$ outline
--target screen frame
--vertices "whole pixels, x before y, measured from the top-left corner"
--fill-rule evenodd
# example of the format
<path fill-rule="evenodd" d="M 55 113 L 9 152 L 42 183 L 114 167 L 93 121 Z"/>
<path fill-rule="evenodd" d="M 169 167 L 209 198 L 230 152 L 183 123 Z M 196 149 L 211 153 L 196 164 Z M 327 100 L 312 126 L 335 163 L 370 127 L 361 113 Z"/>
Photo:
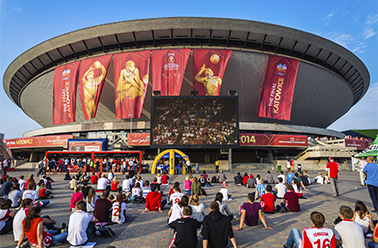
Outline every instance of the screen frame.
<path fill-rule="evenodd" d="M 150 130 L 150 147 L 153 148 L 165 148 L 169 149 L 176 148 L 184 148 L 188 149 L 199 148 L 239 148 L 240 146 L 239 142 L 240 144 L 239 132 L 240 134 L 239 125 L 239 104 L 238 100 L 239 100 L 237 95 L 233 96 L 152 96 L 151 99 L 151 107 Z M 193 99 L 200 99 L 198 98 L 207 99 L 215 99 L 228 98 L 235 99 L 236 109 L 236 122 L 237 124 L 235 134 L 236 132 L 237 138 L 237 144 L 231 145 L 226 145 L 222 144 L 218 145 L 177 145 L 178 144 L 171 145 L 167 145 L 169 144 L 163 145 L 153 144 L 153 129 L 154 111 L 155 100 L 157 99 L 161 99 L 163 98 L 167 98 L 176 99 L 180 98 Z"/>

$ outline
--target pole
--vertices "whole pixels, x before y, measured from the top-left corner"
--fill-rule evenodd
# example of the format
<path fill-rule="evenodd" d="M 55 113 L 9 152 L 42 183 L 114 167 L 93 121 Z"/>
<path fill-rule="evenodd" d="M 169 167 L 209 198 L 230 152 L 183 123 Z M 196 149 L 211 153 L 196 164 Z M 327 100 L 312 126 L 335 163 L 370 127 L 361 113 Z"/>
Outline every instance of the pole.
<path fill-rule="evenodd" d="M 127 116 L 131 117 L 130 126 L 130 133 L 132 133 L 132 119 L 133 115 L 131 114 L 130 114 Z"/>
<path fill-rule="evenodd" d="M 231 173 L 232 171 L 232 148 L 229 148 L 229 157 L 228 155 L 229 159 L 229 166 Z"/>

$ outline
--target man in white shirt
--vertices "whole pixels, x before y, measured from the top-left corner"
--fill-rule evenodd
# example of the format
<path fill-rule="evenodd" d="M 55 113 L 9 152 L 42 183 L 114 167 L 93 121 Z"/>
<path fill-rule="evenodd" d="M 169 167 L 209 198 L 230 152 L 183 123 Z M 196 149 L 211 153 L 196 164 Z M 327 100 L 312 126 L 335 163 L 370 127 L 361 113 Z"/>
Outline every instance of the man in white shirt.
<path fill-rule="evenodd" d="M 231 200 L 232 200 L 231 197 L 231 195 L 228 189 L 227 188 L 228 185 L 227 182 L 223 182 L 221 185 L 222 187 L 220 191 L 218 192 L 222 193 L 223 197 L 222 201 Z"/>
<path fill-rule="evenodd" d="M 286 192 L 286 187 L 284 183 L 283 185 L 283 181 L 282 177 L 279 177 L 278 179 L 279 183 L 275 185 L 275 187 L 277 194 L 277 198 L 284 198 L 284 196 Z"/>
<path fill-rule="evenodd" d="M 22 176 L 24 175 L 20 176 L 20 178 L 18 182 L 18 183 L 20 186 L 20 190 L 25 190 L 25 188 L 26 180 L 24 180 L 24 176 Z"/>
<path fill-rule="evenodd" d="M 26 199 L 22 201 L 20 210 L 18 211 L 13 220 L 13 231 L 14 239 L 17 243 L 18 242 L 21 235 L 21 229 L 23 220 L 25 219 L 28 213 L 28 211 L 32 209 L 33 207 L 33 201 L 30 199 Z"/>
<path fill-rule="evenodd" d="M 283 173 L 283 170 L 282 172 L 281 170 L 280 175 L 277 176 L 277 179 L 280 178 L 284 179 L 283 180 L 283 182 L 281 183 L 285 184 L 286 182 L 286 177 Z"/>
<path fill-rule="evenodd" d="M 36 184 L 34 183 L 29 183 L 29 189 L 24 191 L 23 194 L 22 199 L 32 199 L 32 200 L 37 207 L 38 204 L 38 207 L 43 208 L 49 204 L 50 202 L 49 200 L 45 200 L 37 202 L 38 198 L 39 198 L 38 193 L 39 192 L 35 190 L 36 188 Z"/>
<path fill-rule="evenodd" d="M 126 175 L 126 179 L 124 181 L 123 179 L 122 187 L 122 191 L 125 192 L 130 192 L 131 190 L 131 185 L 130 176 L 128 175 Z"/>
<path fill-rule="evenodd" d="M 175 186 L 173 190 L 174 190 L 174 193 L 171 194 L 169 200 L 172 204 L 172 206 L 178 203 L 181 199 L 184 194 L 179 191 L 179 187 Z"/>
<path fill-rule="evenodd" d="M 86 205 L 87 205 L 85 201 L 80 201 L 76 203 L 76 211 L 72 213 L 69 220 L 68 231 L 67 241 L 73 246 L 81 246 L 87 243 L 89 238 L 92 236 L 95 227 L 94 223 L 99 221 L 92 215 L 86 212 Z"/>
<path fill-rule="evenodd" d="M 352 220 L 354 213 L 350 207 L 346 206 L 341 206 L 339 211 L 342 221 L 335 226 L 334 230 L 335 234 L 336 244 L 338 246 L 342 245 L 343 248 L 365 248 L 365 239 L 362 228 L 360 225 Z"/>
<path fill-rule="evenodd" d="M 98 179 L 97 186 L 97 190 L 105 190 L 107 189 L 107 185 L 109 182 L 108 178 L 107 180 L 105 173 L 102 178 Z"/>

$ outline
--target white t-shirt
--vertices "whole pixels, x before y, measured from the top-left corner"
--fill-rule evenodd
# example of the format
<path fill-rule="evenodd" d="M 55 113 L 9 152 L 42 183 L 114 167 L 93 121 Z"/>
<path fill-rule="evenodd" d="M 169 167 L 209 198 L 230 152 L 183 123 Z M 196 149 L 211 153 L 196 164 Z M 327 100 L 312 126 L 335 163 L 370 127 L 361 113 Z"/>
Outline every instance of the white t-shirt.
<path fill-rule="evenodd" d="M 286 186 L 282 183 L 278 183 L 280 184 L 276 184 L 275 188 L 277 193 L 277 197 L 279 198 L 283 198 L 286 191 Z"/>
<path fill-rule="evenodd" d="M 134 187 L 132 190 L 132 196 L 135 196 L 133 197 L 137 196 L 141 196 L 142 190 L 143 189 Z"/>
<path fill-rule="evenodd" d="M 228 189 L 227 188 L 223 188 L 218 192 L 222 193 L 223 197 L 222 201 L 224 201 L 229 200 L 228 196 L 230 193 Z"/>
<path fill-rule="evenodd" d="M 298 190 L 298 186 L 296 184 L 292 184 L 292 186 L 294 190 L 295 193 L 302 193 L 302 191 L 300 187 Z"/>
<path fill-rule="evenodd" d="M 37 200 L 38 198 L 38 192 L 35 190 L 25 190 L 23 193 L 22 199 L 26 199 L 28 198 L 33 200 L 33 202 Z"/>
<path fill-rule="evenodd" d="M 367 215 L 362 219 L 360 217 L 358 213 L 356 212 L 355 222 L 359 224 L 360 224 L 361 228 L 362 227 L 364 235 L 365 234 L 367 234 L 368 230 L 369 232 L 370 226 L 370 221 Z"/>
<path fill-rule="evenodd" d="M 0 209 L 0 219 L 5 217 L 7 213 L 9 210 L 7 209 Z M 0 232 L 2 229 L 6 224 L 6 222 L 9 218 L 9 215 L 8 218 L 4 219 L 5 220 L 0 221 Z"/>
<path fill-rule="evenodd" d="M 320 184 L 324 184 L 324 177 L 319 175 L 316 177 L 315 176 L 315 180 L 317 180 L 317 183 Z"/>
<path fill-rule="evenodd" d="M 22 221 L 26 218 L 26 214 L 27 215 L 25 211 L 28 210 L 24 208 L 21 208 L 17 213 L 14 218 L 13 223 L 13 228 L 14 240 L 17 241 L 18 241 L 21 235 L 21 233 Z"/>
<path fill-rule="evenodd" d="M 97 186 L 97 190 L 105 190 L 109 181 L 107 178 L 101 177 L 103 178 L 98 179 Z"/>
<path fill-rule="evenodd" d="M 337 224 L 334 229 L 335 236 L 336 240 L 341 238 L 341 240 L 343 248 L 365 248 L 365 239 L 362 228 L 359 224 L 353 221 L 347 221 L 343 220 L 343 221 Z"/>
<path fill-rule="evenodd" d="M 20 186 L 20 190 L 25 190 L 25 187 L 26 181 L 27 180 L 21 179 L 20 178 L 18 182 Z"/>
<path fill-rule="evenodd" d="M 130 191 L 131 183 L 129 179 L 125 179 L 122 184 L 122 190 L 128 192 Z"/>
<path fill-rule="evenodd" d="M 126 218 L 124 214 L 124 211 L 128 210 L 127 209 L 126 203 L 124 202 L 121 203 L 121 209 L 119 206 L 119 202 L 115 202 L 113 203 L 112 216 L 112 222 L 116 223 L 121 224 L 125 222 Z M 121 218 L 119 220 L 119 216 L 120 214 Z"/>
<path fill-rule="evenodd" d="M 203 203 L 201 203 L 197 206 L 193 205 L 189 205 L 192 207 L 192 218 L 198 220 L 196 221 L 202 222 L 204 217 L 203 216 L 203 212 L 205 207 Z"/>
<path fill-rule="evenodd" d="M 285 184 L 286 180 L 286 176 L 282 174 L 281 174 L 276 177 L 278 178 L 282 178 L 283 182 L 281 183 Z"/>
<path fill-rule="evenodd" d="M 77 210 L 71 214 L 69 220 L 67 241 L 72 245 L 76 246 L 81 245 L 87 241 L 88 239 L 86 231 L 88 227 L 89 222 L 94 221 L 95 217 L 94 216 L 90 214 L 80 210 Z"/>
<path fill-rule="evenodd" d="M 183 208 L 182 208 L 177 204 L 173 205 L 172 204 L 171 210 L 172 208 L 172 212 L 170 217 L 169 218 L 168 224 L 176 220 L 181 218 L 182 216 Z"/>
<path fill-rule="evenodd" d="M 112 172 L 109 172 L 108 175 L 108 180 L 111 181 L 112 180 L 114 176 Z"/>
<path fill-rule="evenodd" d="M 8 198 L 12 201 L 12 203 L 11 207 L 15 207 L 19 205 L 18 201 L 17 200 L 22 196 L 22 192 L 19 190 L 13 190 L 8 194 Z"/>
<path fill-rule="evenodd" d="M 161 175 L 160 177 L 156 177 L 157 179 L 157 183 L 162 184 L 162 180 Z"/>
<path fill-rule="evenodd" d="M 175 192 L 172 194 L 171 195 L 169 200 L 172 202 L 172 206 L 178 203 L 184 195 L 183 193 L 179 192 Z"/>

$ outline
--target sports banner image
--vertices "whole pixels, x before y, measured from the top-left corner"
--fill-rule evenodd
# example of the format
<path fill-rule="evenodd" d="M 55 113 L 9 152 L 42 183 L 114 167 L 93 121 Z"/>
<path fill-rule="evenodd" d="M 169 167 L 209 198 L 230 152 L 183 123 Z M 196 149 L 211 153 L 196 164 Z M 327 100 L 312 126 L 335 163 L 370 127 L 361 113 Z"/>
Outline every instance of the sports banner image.
<path fill-rule="evenodd" d="M 147 51 L 142 51 L 118 54 L 114 55 L 114 59 L 115 71 L 114 75 L 115 79 L 115 98 L 116 118 L 118 119 L 133 118 L 140 118 L 148 85 L 150 53 L 150 50 Z"/>
<path fill-rule="evenodd" d="M 57 67 L 54 74 L 53 95 L 53 125 L 63 124 L 77 121 L 76 120 L 76 105 L 77 75 L 77 71 L 79 67 L 80 61 L 72 63 L 63 66 Z"/>
<path fill-rule="evenodd" d="M 180 95 L 180 92 L 187 62 L 190 54 L 190 49 L 169 49 L 165 50 L 152 50 L 152 73 L 153 91 L 160 91 L 162 96 L 176 96 Z"/>
<path fill-rule="evenodd" d="M 263 117 L 290 121 L 293 96 L 298 68 L 299 64 L 298 60 L 272 55 L 270 55 L 264 78 L 260 95 L 257 113 L 257 117 Z"/>
<path fill-rule="evenodd" d="M 81 104 L 84 115 L 86 120 L 96 117 L 96 112 L 102 89 L 107 72 L 111 59 L 113 55 L 107 55 L 105 56 L 97 57 L 84 60 L 81 61 L 80 69 L 79 82 L 79 88 Z"/>
<path fill-rule="evenodd" d="M 231 52 L 231 50 L 223 50 L 201 49 L 193 49 L 193 90 L 198 91 L 198 95 L 203 96 L 219 96 L 219 94 L 225 69 L 227 65 Z"/>

